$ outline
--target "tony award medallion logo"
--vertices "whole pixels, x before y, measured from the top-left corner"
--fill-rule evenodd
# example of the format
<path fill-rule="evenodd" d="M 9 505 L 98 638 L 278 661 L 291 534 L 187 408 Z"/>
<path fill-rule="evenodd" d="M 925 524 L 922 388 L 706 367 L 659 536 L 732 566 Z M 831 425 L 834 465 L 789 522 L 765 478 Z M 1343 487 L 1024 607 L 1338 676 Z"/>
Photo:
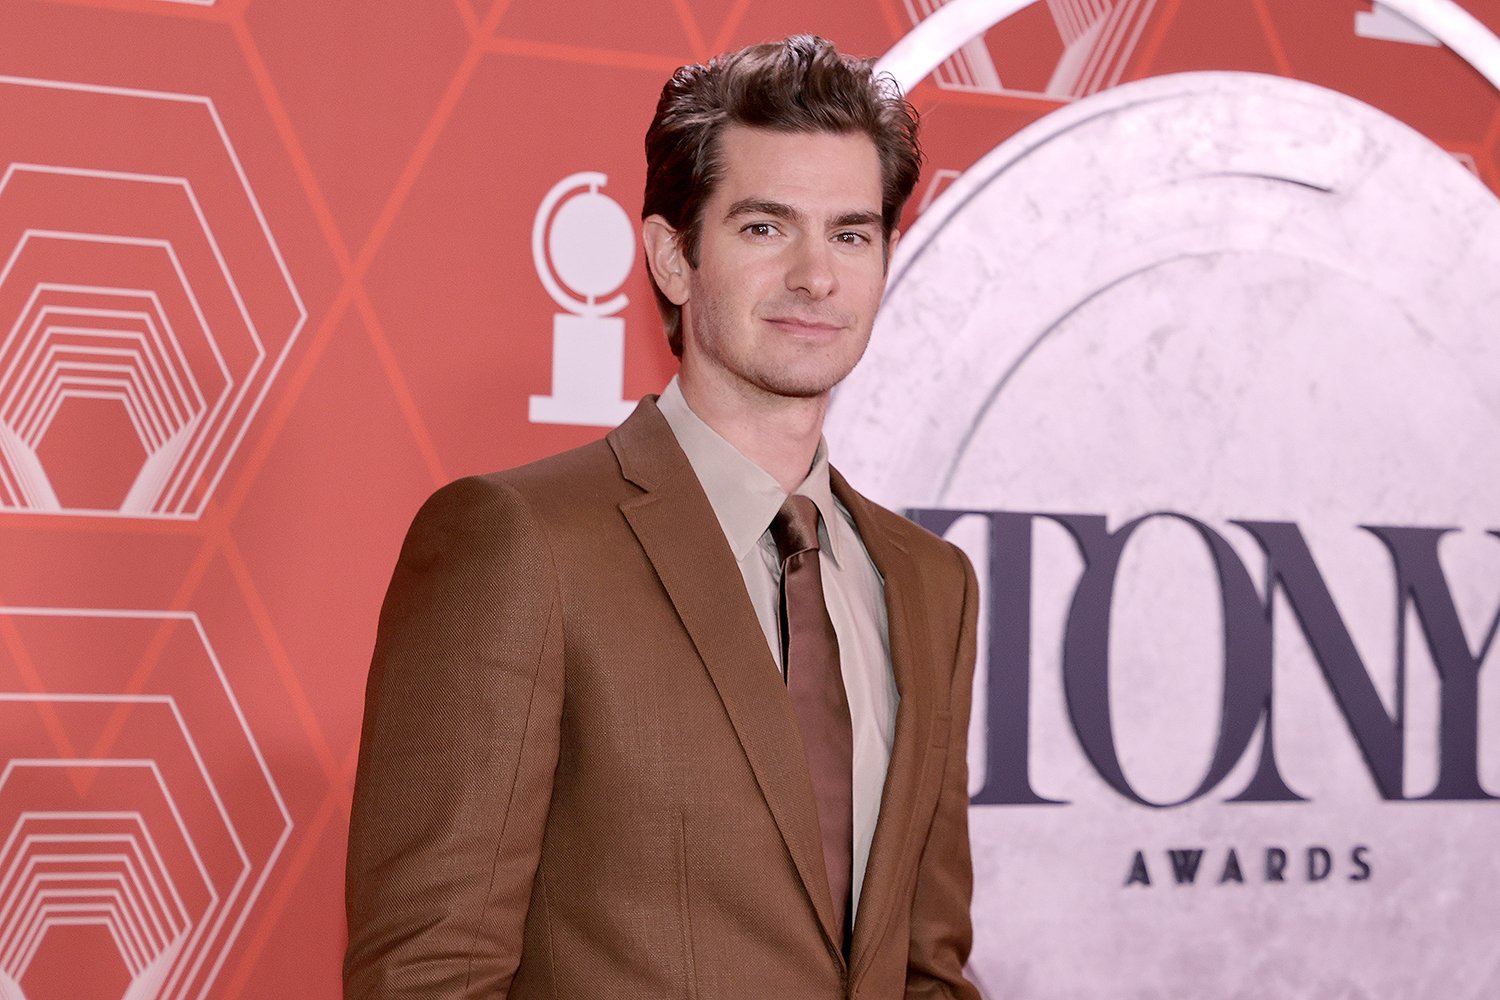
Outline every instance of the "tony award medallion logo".
<path fill-rule="evenodd" d="M 548 192 L 537 211 L 532 234 L 532 254 L 540 281 L 563 311 L 553 317 L 552 394 L 530 396 L 530 422 L 612 427 L 630 414 L 635 404 L 623 398 L 625 320 L 617 315 L 629 301 L 619 290 L 629 276 L 636 248 L 631 221 L 617 202 L 600 191 L 608 179 L 600 172 L 579 172 L 563 179 Z"/>

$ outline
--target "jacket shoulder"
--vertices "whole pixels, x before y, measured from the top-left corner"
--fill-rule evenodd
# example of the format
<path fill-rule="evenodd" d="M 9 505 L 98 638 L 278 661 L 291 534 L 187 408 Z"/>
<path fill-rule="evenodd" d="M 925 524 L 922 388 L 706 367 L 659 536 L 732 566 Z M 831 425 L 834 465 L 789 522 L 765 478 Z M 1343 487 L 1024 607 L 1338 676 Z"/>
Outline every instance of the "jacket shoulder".
<path fill-rule="evenodd" d="M 576 494 L 582 489 L 621 480 L 619 465 L 608 445 L 601 439 L 518 467 L 487 473 L 474 478 L 496 489 L 513 490 L 525 496 L 550 501 L 558 494 Z"/>
<path fill-rule="evenodd" d="M 527 534 L 539 530 L 557 506 L 571 500 L 600 496 L 609 482 L 619 482 L 618 468 L 608 447 L 601 440 L 515 468 L 459 478 L 439 488 L 427 498 L 414 517 L 403 550 L 403 561 L 425 562 L 435 551 L 462 542 L 496 541 L 496 534 Z"/>

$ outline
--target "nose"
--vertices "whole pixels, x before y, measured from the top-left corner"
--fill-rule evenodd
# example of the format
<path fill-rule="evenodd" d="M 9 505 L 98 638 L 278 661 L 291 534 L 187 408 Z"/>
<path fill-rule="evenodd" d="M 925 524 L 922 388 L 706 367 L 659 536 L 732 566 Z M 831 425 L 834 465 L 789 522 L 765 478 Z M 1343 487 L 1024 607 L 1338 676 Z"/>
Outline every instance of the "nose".
<path fill-rule="evenodd" d="M 799 292 L 815 300 L 819 300 L 831 294 L 837 288 L 837 278 L 832 257 L 833 247 L 825 241 L 814 238 L 805 238 L 797 241 L 790 251 L 790 260 L 786 275 L 786 286 L 790 291 Z"/>

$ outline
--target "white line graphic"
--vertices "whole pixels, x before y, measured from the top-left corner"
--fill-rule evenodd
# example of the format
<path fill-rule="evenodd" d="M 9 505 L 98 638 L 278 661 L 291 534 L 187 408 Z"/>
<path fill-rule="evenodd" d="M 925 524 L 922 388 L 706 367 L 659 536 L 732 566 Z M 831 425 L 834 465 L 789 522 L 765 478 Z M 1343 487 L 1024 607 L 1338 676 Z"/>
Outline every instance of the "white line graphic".
<path fill-rule="evenodd" d="M 112 665 L 109 658 L 120 643 L 110 638 L 116 626 L 156 622 L 183 625 L 192 644 L 156 668 L 150 690 L 131 695 L 104 691 L 0 692 L 0 834 L 0 998 L 23 1000 L 21 982 L 48 933 L 56 927 L 96 926 L 106 929 L 133 981 L 127 996 L 143 1000 L 205 998 L 291 834 L 292 820 L 200 621 L 191 613 L 93 609 L 1 608 L 24 631 L 62 626 L 81 630 L 99 645 L 99 676 L 127 675 L 133 664 Z M 104 719 L 117 716 L 128 707 L 130 721 L 115 732 L 109 755 L 92 754 L 84 748 L 97 745 Z M 60 754 L 54 730 L 40 725 L 39 711 L 68 734 L 73 749 Z M 253 805 L 260 781 L 267 801 Z M 228 780 L 234 781 L 234 797 L 224 794 Z M 48 663 L 36 656 L 44 681 Z M 198 737 L 208 727 L 211 745 Z"/>
<path fill-rule="evenodd" d="M 0 311 L 0 331 L 9 326 L 0 353 L 0 508 L 87 515 L 194 519 L 215 491 L 308 316 L 303 301 L 215 104 L 206 97 L 0 75 L 0 101 L 46 100 L 54 120 L 59 99 L 69 106 L 64 118 L 75 123 L 121 119 L 116 101 L 131 102 L 129 118 L 171 113 L 174 125 L 141 137 L 143 149 L 159 147 L 162 135 L 183 135 L 181 112 L 200 109 L 204 157 L 195 150 L 190 162 L 222 160 L 222 173 L 188 176 L 166 171 L 112 170 L 113 149 L 99 148 L 94 163 L 50 162 L 36 156 L 7 164 L 0 176 L 0 219 L 12 214 L 28 220 L 0 273 L 0 303 L 29 301 L 10 315 Z M 164 255 L 167 268 L 152 267 L 162 283 L 135 291 L 152 299 L 147 343 L 167 342 L 141 354 L 131 393 L 122 386 L 108 388 L 127 410 L 143 446 L 143 462 L 127 493 L 104 509 L 59 496 L 37 447 L 37 428 L 48 424 L 32 415 L 26 431 L 17 426 L 14 411 L 38 391 L 20 379 L 63 331 L 30 316 L 38 298 L 50 312 L 70 312 L 69 337 L 121 332 L 107 302 L 95 301 L 85 288 L 126 289 L 134 286 L 110 277 L 138 271 L 131 254 L 146 250 Z M 149 197 L 152 204 L 179 205 L 148 223 L 130 215 L 129 206 Z M 68 205 L 99 206 L 100 231 L 82 231 Z M 40 393 L 48 406 L 93 397 L 74 391 L 56 393 L 50 385 Z M 197 407 L 187 406 L 183 383 L 199 383 Z M 69 225 L 47 225 L 42 218 L 51 215 L 72 219 Z M 175 230 L 167 233 L 130 231 L 145 224 Z M 55 381 L 59 372 L 44 367 L 35 377 Z M 76 159 L 76 140 L 56 160 Z M 174 323 L 169 302 L 186 303 Z"/>
<path fill-rule="evenodd" d="M 933 71 L 937 86 L 947 90 L 1046 98 L 1060 101 L 1073 100 L 1117 84 L 1136 48 L 1156 0 L 1045 0 L 1063 48 L 1049 81 L 1040 90 L 1006 85 L 982 34 L 986 24 L 955 45 Z M 956 0 L 902 0 L 914 26 L 932 17 Z M 1009 10 L 991 25 L 1036 0 L 1019 3 L 1002 3 Z"/>

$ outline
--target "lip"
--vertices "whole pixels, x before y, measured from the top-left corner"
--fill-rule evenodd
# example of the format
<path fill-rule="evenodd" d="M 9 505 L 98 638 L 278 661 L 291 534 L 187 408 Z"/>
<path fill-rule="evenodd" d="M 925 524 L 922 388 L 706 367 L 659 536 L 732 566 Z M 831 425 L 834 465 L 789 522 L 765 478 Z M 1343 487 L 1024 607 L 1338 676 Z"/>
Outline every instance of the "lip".
<path fill-rule="evenodd" d="M 810 336 L 828 335 L 839 332 L 844 328 L 843 324 L 822 320 L 810 319 L 792 316 L 769 317 L 765 321 L 788 332 Z"/>

